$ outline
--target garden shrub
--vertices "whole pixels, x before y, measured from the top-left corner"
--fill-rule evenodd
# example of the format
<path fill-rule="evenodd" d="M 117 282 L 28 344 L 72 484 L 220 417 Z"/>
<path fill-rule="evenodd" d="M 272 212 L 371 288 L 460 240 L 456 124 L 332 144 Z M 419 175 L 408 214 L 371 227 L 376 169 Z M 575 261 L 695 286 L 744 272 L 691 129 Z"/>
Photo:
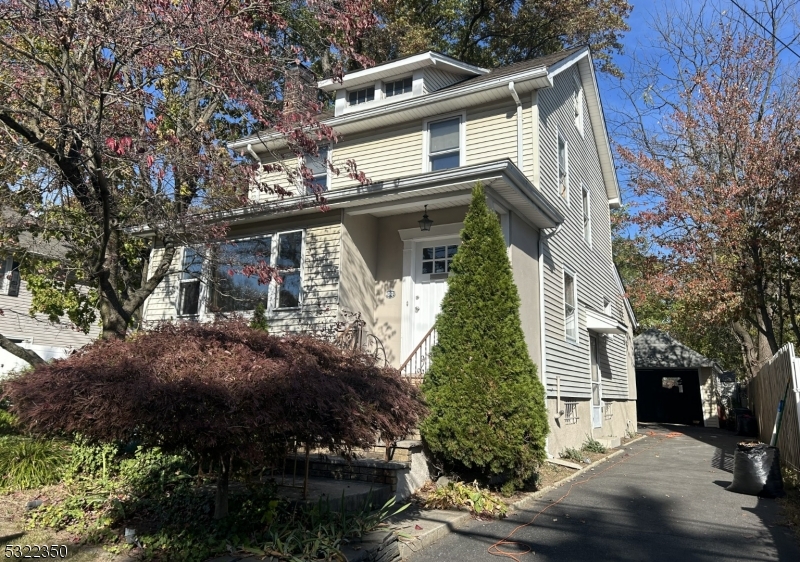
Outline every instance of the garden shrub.
<path fill-rule="evenodd" d="M 520 299 L 514 282 L 503 235 L 497 217 L 487 206 L 483 186 L 476 184 L 461 236 L 462 243 L 453 261 L 446 294 L 436 323 L 438 342 L 432 353 L 432 363 L 422 387 L 430 412 L 420 428 L 423 439 L 438 458 L 450 465 L 477 471 L 487 479 L 498 476 L 505 479 L 504 492 L 520 486 L 532 476 L 545 457 L 545 440 L 548 430 L 543 388 L 527 350 L 519 316 Z"/>
<path fill-rule="evenodd" d="M 124 341 L 100 341 L 67 358 L 40 366 L 8 381 L 3 388 L 22 427 L 39 435 L 80 433 L 91 442 L 109 443 L 137 441 L 146 446 L 158 446 L 167 453 L 188 451 L 195 459 L 212 462 L 218 470 L 216 516 L 227 515 L 227 493 L 230 467 L 234 458 L 262 466 L 276 464 L 294 440 L 307 445 L 347 453 L 356 448 L 373 446 L 378 437 L 390 442 L 411 432 L 424 410 L 418 391 L 400 377 L 395 369 L 378 367 L 368 355 L 344 351 L 312 337 L 276 337 L 237 320 L 203 324 L 164 324 Z"/>
<path fill-rule="evenodd" d="M 0 490 L 17 490 L 37 488 L 58 482 L 62 476 L 68 460 L 68 449 L 64 443 L 48 439 L 38 439 L 20 436 L 2 436 L 0 440 Z"/>

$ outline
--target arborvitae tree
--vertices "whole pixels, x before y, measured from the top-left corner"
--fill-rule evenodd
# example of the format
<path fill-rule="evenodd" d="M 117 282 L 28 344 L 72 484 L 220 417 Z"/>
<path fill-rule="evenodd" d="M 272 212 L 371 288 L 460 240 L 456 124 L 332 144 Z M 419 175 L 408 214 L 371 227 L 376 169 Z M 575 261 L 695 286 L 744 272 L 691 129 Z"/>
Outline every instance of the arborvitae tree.
<path fill-rule="evenodd" d="M 268 322 L 266 316 L 266 308 L 263 303 L 258 303 L 254 311 L 249 327 L 254 329 L 261 330 L 265 332 L 269 332 L 268 326 Z"/>
<path fill-rule="evenodd" d="M 431 414 L 421 424 L 421 433 L 432 453 L 451 467 L 476 471 L 487 478 L 498 475 L 508 478 L 503 491 L 510 491 L 531 477 L 545 457 L 545 440 L 548 430 L 543 388 L 525 344 L 519 313 L 520 299 L 514 282 L 498 217 L 487 206 L 483 187 L 479 182 L 473 189 L 472 200 L 461 236 L 463 242 L 453 261 L 441 312 L 436 321 L 438 341 L 432 352 L 432 364 L 422 387 Z"/>

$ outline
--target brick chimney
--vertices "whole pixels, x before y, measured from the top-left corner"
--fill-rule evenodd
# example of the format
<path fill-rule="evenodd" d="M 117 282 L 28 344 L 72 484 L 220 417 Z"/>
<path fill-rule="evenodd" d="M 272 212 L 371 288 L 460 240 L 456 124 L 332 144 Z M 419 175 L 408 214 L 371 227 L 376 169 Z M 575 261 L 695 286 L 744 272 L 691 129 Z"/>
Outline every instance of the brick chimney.
<path fill-rule="evenodd" d="M 295 63 L 291 63 L 287 69 L 285 78 L 284 95 L 284 103 L 283 110 L 286 115 L 300 113 L 310 109 L 313 105 L 318 103 L 318 96 L 317 81 L 313 72 L 301 64 Z"/>

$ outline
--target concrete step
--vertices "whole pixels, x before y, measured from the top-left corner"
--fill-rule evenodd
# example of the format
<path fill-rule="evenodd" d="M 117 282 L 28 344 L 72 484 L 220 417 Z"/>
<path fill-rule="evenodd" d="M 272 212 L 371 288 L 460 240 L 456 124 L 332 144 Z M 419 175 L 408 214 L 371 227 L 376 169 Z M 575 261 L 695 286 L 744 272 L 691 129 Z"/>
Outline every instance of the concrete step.
<path fill-rule="evenodd" d="M 621 443 L 621 438 L 613 436 L 605 436 L 601 437 L 595 437 L 594 439 L 599 442 L 608 449 L 614 449 L 620 447 Z"/>

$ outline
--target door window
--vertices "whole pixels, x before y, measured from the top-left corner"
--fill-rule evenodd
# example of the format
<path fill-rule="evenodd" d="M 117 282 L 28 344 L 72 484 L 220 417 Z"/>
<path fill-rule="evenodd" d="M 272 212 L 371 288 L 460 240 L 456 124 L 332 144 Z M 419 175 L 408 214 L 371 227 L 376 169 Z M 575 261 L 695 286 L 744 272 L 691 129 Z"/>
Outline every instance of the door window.
<path fill-rule="evenodd" d="M 458 246 L 454 244 L 450 245 L 432 246 L 422 247 L 422 253 L 421 270 L 422 274 L 445 274 L 449 273 L 453 258 L 457 251 Z"/>

